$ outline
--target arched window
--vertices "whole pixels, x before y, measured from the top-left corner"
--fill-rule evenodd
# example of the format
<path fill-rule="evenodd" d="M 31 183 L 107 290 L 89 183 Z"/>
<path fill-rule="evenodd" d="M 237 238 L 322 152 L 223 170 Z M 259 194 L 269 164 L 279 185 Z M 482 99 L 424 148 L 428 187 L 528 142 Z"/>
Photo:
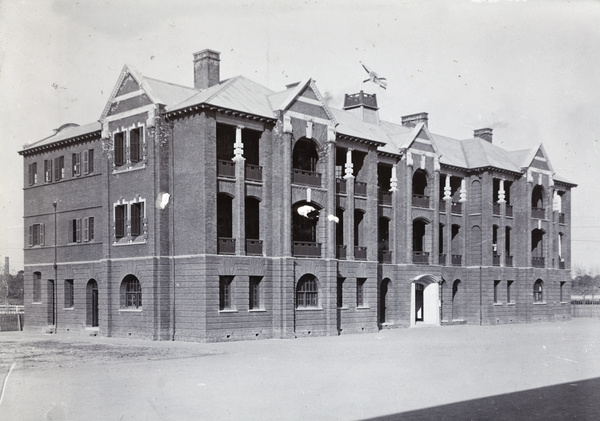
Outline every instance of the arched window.
<path fill-rule="evenodd" d="M 293 154 L 293 168 L 295 169 L 307 171 L 316 172 L 318 159 L 318 154 L 315 146 L 313 142 L 309 140 L 305 139 L 299 139 L 296 143 L 294 147 Z"/>
<path fill-rule="evenodd" d="M 426 196 L 427 194 L 427 173 L 423 170 L 420 169 L 414 172 L 412 185 L 413 191 L 413 195 Z"/>
<path fill-rule="evenodd" d="M 539 279 L 535 281 L 533 288 L 533 294 L 534 302 L 543 302 L 543 280 Z"/>
<path fill-rule="evenodd" d="M 314 275 L 307 274 L 300 278 L 297 285 L 296 294 L 296 304 L 297 308 L 318 307 L 318 286 L 316 278 Z"/>
<path fill-rule="evenodd" d="M 137 309 L 142 307 L 142 292 L 141 285 L 138 279 L 133 275 L 127 275 L 123 280 L 121 286 L 121 307 L 126 308 L 133 308 Z"/>
<path fill-rule="evenodd" d="M 543 209 L 544 206 L 543 203 L 544 190 L 542 186 L 538 185 L 537 185 L 533 188 L 532 195 L 532 208 Z"/>

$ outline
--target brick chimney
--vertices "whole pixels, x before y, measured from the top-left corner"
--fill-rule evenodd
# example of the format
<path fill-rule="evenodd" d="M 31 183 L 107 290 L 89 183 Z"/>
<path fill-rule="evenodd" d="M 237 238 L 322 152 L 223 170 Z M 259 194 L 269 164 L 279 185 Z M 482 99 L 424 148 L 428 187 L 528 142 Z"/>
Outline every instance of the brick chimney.
<path fill-rule="evenodd" d="M 194 53 L 194 88 L 198 90 L 203 90 L 218 84 L 220 81 L 220 52 L 208 49 L 207 49 Z"/>
<path fill-rule="evenodd" d="M 402 125 L 404 126 L 415 127 L 415 126 L 420 123 L 424 123 L 426 127 L 428 124 L 428 113 L 424 112 L 420 113 L 403 116 L 402 117 Z"/>
<path fill-rule="evenodd" d="M 482 129 L 478 129 L 474 130 L 474 137 L 483 139 L 484 140 L 490 143 L 492 143 L 493 129 L 491 128 L 480 128 Z"/>
<path fill-rule="evenodd" d="M 378 108 L 376 94 L 371 94 L 365 93 L 361 90 L 358 94 L 346 94 L 345 96 L 343 109 L 361 117 L 362 121 L 374 124 L 379 124 Z"/>

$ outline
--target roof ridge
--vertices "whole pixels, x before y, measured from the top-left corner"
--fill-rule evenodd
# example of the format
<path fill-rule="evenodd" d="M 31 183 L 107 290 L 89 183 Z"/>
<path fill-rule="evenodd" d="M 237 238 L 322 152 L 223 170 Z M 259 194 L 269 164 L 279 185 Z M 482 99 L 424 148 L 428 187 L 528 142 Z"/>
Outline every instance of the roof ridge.
<path fill-rule="evenodd" d="M 171 85 L 195 91 L 197 91 L 195 88 L 167 81 L 151 77 L 145 76 L 143 77 L 147 80 L 151 80 Z"/>

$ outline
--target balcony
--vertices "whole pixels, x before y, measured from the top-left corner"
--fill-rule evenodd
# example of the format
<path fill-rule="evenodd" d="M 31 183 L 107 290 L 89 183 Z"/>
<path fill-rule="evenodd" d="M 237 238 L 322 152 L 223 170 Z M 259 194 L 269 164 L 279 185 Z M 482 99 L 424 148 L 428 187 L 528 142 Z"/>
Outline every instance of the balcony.
<path fill-rule="evenodd" d="M 367 247 L 359 246 L 355 246 L 354 248 L 354 252 L 355 256 L 354 256 L 356 260 L 366 260 L 367 258 Z"/>
<path fill-rule="evenodd" d="M 292 182 L 295 184 L 311 186 L 316 187 L 321 187 L 321 174 L 314 172 L 305 170 L 293 169 L 292 172 Z"/>
<path fill-rule="evenodd" d="M 462 255 L 458 255 L 452 254 L 451 259 L 452 266 L 462 266 Z"/>
<path fill-rule="evenodd" d="M 347 192 L 346 183 L 346 179 L 336 178 L 336 193 L 339 194 L 346 194 Z"/>
<path fill-rule="evenodd" d="M 496 254 L 494 254 L 493 257 L 493 266 L 500 266 L 500 255 Z"/>
<path fill-rule="evenodd" d="M 412 194 L 412 204 L 414 207 L 425 208 L 429 208 L 429 196 L 420 195 L 416 194 Z"/>
<path fill-rule="evenodd" d="M 531 210 L 531 214 L 532 218 L 543 219 L 545 218 L 545 209 L 543 208 L 532 207 Z"/>
<path fill-rule="evenodd" d="M 292 251 L 294 256 L 299 257 L 321 257 L 321 243 L 311 242 L 299 242 L 293 241 L 293 249 Z"/>
<path fill-rule="evenodd" d="M 362 196 L 366 197 L 367 195 L 367 183 L 355 181 L 355 195 L 358 196 Z"/>
<path fill-rule="evenodd" d="M 462 214 L 462 203 L 460 202 L 452 202 L 451 207 L 451 213 L 454 214 Z"/>
<path fill-rule="evenodd" d="M 505 266 L 508 267 L 513 267 L 513 256 L 509 255 L 506 255 L 505 258 Z"/>
<path fill-rule="evenodd" d="M 558 264 L 558 268 L 561 269 L 565 269 L 565 261 L 563 260 L 559 260 Z"/>
<path fill-rule="evenodd" d="M 440 200 L 439 205 L 439 210 L 441 213 L 445 213 L 446 211 L 446 201 L 442 200 Z"/>
<path fill-rule="evenodd" d="M 386 191 L 380 191 L 379 194 L 379 203 L 383 205 L 392 205 L 392 192 Z"/>
<path fill-rule="evenodd" d="M 246 242 L 246 254 L 249 255 L 262 255 L 263 253 L 263 244 L 262 240 L 251 239 L 247 239 Z"/>
<path fill-rule="evenodd" d="M 446 264 L 446 254 L 442 253 L 440 253 L 439 256 L 439 263 L 441 266 L 445 266 Z"/>
<path fill-rule="evenodd" d="M 429 264 L 429 252 L 417 251 L 413 251 L 413 263 L 418 264 L 425 264 L 425 265 Z"/>
<path fill-rule="evenodd" d="M 558 222 L 561 224 L 565 224 L 565 214 L 563 213 L 559 213 L 558 218 Z"/>
<path fill-rule="evenodd" d="M 498 203 L 493 203 L 493 215 L 500 215 L 500 204 Z"/>
<path fill-rule="evenodd" d="M 507 203 L 505 207 L 506 211 L 506 216 L 509 217 L 513 217 L 513 206 L 508 204 Z"/>
<path fill-rule="evenodd" d="M 235 254 L 236 242 L 236 240 L 232 238 L 226 238 L 220 237 L 218 238 L 217 247 L 217 253 L 220 254 Z"/>
<path fill-rule="evenodd" d="M 338 245 L 336 248 L 336 255 L 337 259 L 344 260 L 346 260 L 347 256 L 346 247 L 347 249 L 346 245 Z"/>
<path fill-rule="evenodd" d="M 532 257 L 532 266 L 538 268 L 544 268 L 545 266 L 545 258 L 543 257 Z"/>
<path fill-rule="evenodd" d="M 391 263 L 392 259 L 392 252 L 389 250 L 380 250 L 379 253 L 379 261 L 382 263 Z"/>
<path fill-rule="evenodd" d="M 235 178 L 235 163 L 231 161 L 222 160 L 218 160 L 217 163 L 217 176 L 223 177 L 234 178 Z"/>
<path fill-rule="evenodd" d="M 262 167 L 257 165 L 246 164 L 245 168 L 246 172 L 245 176 L 246 180 L 255 181 L 262 181 Z"/>

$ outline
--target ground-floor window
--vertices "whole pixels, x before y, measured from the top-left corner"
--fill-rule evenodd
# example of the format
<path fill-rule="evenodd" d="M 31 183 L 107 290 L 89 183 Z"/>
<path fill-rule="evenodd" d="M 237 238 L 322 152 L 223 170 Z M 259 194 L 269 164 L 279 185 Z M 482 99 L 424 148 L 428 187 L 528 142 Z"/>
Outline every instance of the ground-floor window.
<path fill-rule="evenodd" d="M 543 302 L 543 282 L 540 278 L 534 283 L 533 292 L 534 302 Z"/>
<path fill-rule="evenodd" d="M 65 280 L 64 287 L 64 307 L 67 308 L 73 308 L 74 306 L 74 281 L 72 280 Z"/>
<path fill-rule="evenodd" d="M 357 278 L 357 307 L 363 307 L 365 306 L 365 302 L 364 287 L 366 282 L 366 278 Z"/>
<path fill-rule="evenodd" d="M 138 279 L 133 275 L 127 275 L 124 279 L 121 286 L 122 302 L 122 308 L 137 309 L 142 307 L 142 290 L 141 285 Z"/>
<path fill-rule="evenodd" d="M 219 310 L 227 310 L 232 309 L 232 284 L 234 277 L 232 276 L 219 276 Z"/>
<path fill-rule="evenodd" d="M 250 276 L 249 291 L 249 309 L 261 309 L 260 283 L 261 284 L 262 277 L 258 276 Z"/>
<path fill-rule="evenodd" d="M 507 303 L 513 303 L 513 298 L 511 292 L 513 282 L 514 281 L 511 280 L 507 281 Z"/>
<path fill-rule="evenodd" d="M 318 307 L 318 287 L 316 278 L 312 275 L 304 275 L 299 281 L 297 287 L 297 308 Z"/>
<path fill-rule="evenodd" d="M 33 302 L 37 303 L 41 302 L 41 273 L 39 272 L 34 272 L 33 277 Z"/>
<path fill-rule="evenodd" d="M 493 296 L 494 304 L 499 303 L 499 294 L 500 282 L 502 281 L 496 280 L 494 282 Z"/>

